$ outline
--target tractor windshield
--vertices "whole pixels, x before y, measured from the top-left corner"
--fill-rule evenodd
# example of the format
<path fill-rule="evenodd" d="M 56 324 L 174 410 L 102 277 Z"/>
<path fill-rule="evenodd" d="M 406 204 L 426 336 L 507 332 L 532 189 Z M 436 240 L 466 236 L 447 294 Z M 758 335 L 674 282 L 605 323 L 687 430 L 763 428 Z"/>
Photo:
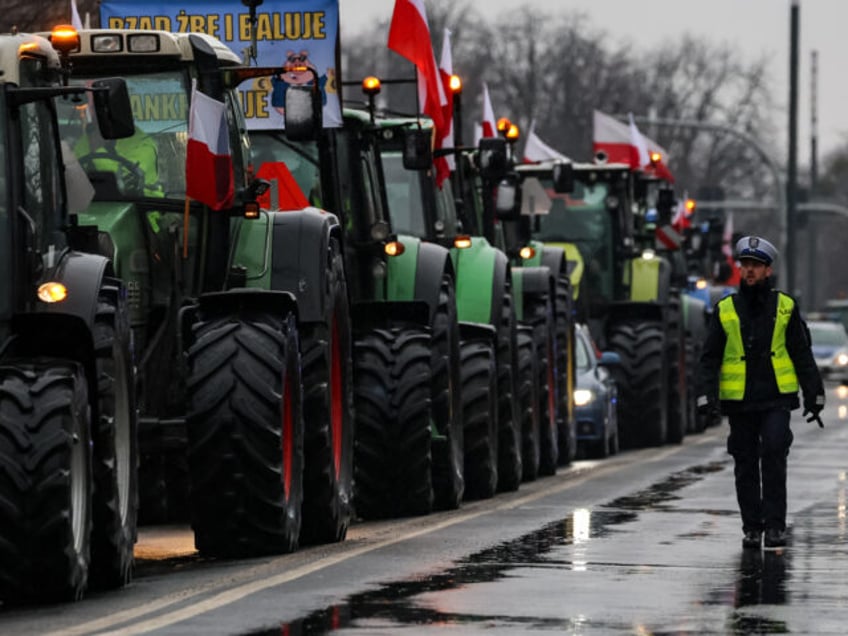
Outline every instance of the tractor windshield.
<path fill-rule="evenodd" d="M 251 134 L 251 161 L 256 175 L 261 178 L 273 178 L 273 171 L 270 166 L 280 162 L 284 164 L 301 191 L 313 206 L 322 207 L 322 196 L 317 142 L 292 142 L 280 134 L 258 134 Z"/>
<path fill-rule="evenodd" d="M 406 169 L 403 165 L 403 160 L 401 152 L 383 151 L 381 154 L 391 226 L 394 232 L 401 234 L 407 234 L 418 237 L 426 238 L 425 216 L 423 206 L 421 174 L 417 171 Z"/>
<path fill-rule="evenodd" d="M 552 200 L 552 204 L 549 214 L 539 216 L 533 234 L 534 239 L 549 243 L 576 243 L 586 265 L 587 284 L 594 293 L 610 299 L 613 295 L 614 265 L 613 243 L 614 237 L 613 218 L 607 208 L 606 200 L 610 193 L 609 184 L 603 182 L 583 183 L 576 174 L 574 192 L 567 194 L 554 194 L 552 179 L 540 179 Z"/>
<path fill-rule="evenodd" d="M 179 70 L 124 75 L 132 106 L 136 130 L 134 135 L 126 139 L 105 140 L 100 136 L 91 99 L 65 100 L 59 105 L 59 117 L 63 138 L 67 140 L 95 188 L 95 198 L 111 200 L 146 198 L 162 198 L 183 199 L 185 195 L 185 164 L 187 141 L 189 87 L 186 74 Z M 92 78 L 75 77 L 72 82 L 79 84 L 89 84 Z"/>

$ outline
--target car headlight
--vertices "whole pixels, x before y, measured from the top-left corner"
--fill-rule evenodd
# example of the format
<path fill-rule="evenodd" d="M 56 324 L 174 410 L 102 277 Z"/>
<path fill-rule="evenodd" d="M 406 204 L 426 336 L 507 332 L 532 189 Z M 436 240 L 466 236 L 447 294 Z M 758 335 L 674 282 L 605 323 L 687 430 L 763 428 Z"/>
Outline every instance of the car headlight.
<path fill-rule="evenodd" d="M 593 391 L 586 389 L 575 389 L 574 392 L 574 401 L 576 406 L 584 406 L 594 400 L 594 395 Z"/>
<path fill-rule="evenodd" d="M 844 352 L 840 352 L 835 358 L 835 364 L 838 366 L 844 366 L 848 365 L 848 353 Z"/>

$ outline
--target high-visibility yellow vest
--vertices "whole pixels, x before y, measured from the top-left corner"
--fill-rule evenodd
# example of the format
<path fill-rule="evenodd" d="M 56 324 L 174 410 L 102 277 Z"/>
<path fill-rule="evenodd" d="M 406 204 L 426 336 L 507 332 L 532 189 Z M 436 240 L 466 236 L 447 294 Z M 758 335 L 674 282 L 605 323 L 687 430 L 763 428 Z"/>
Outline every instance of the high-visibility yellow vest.
<path fill-rule="evenodd" d="M 746 383 L 746 369 L 745 354 L 739 317 L 736 311 L 732 298 L 728 296 L 718 303 L 719 316 L 721 324 L 727 336 L 720 373 L 719 396 L 721 400 L 743 400 Z M 778 292 L 778 300 L 777 313 L 771 343 L 771 360 L 779 392 L 785 394 L 797 393 L 799 387 L 798 381 L 794 366 L 786 347 L 786 330 L 794 305 L 794 300 L 785 294 Z"/>

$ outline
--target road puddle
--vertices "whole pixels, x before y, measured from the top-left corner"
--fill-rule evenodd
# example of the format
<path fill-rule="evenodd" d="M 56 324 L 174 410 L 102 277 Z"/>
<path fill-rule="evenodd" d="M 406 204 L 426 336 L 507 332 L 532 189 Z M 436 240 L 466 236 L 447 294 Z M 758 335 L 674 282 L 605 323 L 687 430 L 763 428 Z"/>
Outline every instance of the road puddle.
<path fill-rule="evenodd" d="M 633 495 L 617 499 L 596 509 L 579 508 L 566 518 L 515 539 L 468 556 L 441 573 L 420 578 L 387 583 L 376 589 L 352 595 L 340 604 L 327 607 L 298 620 L 273 629 L 253 632 L 255 636 L 321 634 L 344 628 L 383 631 L 388 634 L 393 627 L 418 625 L 431 627 L 464 624 L 489 629 L 545 629 L 573 631 L 581 628 L 580 614 L 567 618 L 558 618 L 475 611 L 466 613 L 439 607 L 439 603 L 422 603 L 418 597 L 428 594 L 449 592 L 474 585 L 497 582 L 514 576 L 516 568 L 563 568 L 574 571 L 584 571 L 589 563 L 580 560 L 581 544 L 609 536 L 619 526 L 635 521 L 639 511 L 660 509 L 670 501 L 679 498 L 676 491 L 726 467 L 727 462 L 715 462 L 672 474 L 669 478 Z M 552 557 L 551 552 L 563 546 L 574 546 L 573 559 L 566 562 Z M 744 586 L 739 594 L 751 596 L 754 589 Z"/>

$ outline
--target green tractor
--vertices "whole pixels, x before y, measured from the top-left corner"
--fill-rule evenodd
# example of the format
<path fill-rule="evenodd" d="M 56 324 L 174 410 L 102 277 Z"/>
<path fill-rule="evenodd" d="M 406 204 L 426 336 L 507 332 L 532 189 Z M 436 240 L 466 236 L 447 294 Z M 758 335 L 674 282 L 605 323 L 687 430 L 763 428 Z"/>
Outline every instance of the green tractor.
<path fill-rule="evenodd" d="M 86 196 L 74 187 L 78 177 L 60 138 L 55 105 L 92 102 L 103 137 L 114 141 L 132 134 L 132 113 L 123 80 L 103 78 L 86 87 L 65 85 L 66 62 L 44 37 L 22 34 L 0 35 L 0 106 L 4 122 L 0 129 L 0 273 L 4 292 L 0 301 L 0 501 L 0 600 L 5 606 L 20 602 L 56 602 L 80 599 L 88 588 L 114 589 L 131 580 L 138 504 L 136 411 L 133 376 L 133 355 L 125 286 L 116 278 L 112 261 L 96 253 L 96 235 L 75 212 Z M 74 33 L 65 32 L 56 44 L 65 51 L 75 46 Z"/>
<path fill-rule="evenodd" d="M 382 164 L 393 227 L 398 233 L 448 248 L 456 278 L 456 301 L 461 343 L 462 412 L 464 420 L 464 467 L 467 498 L 490 498 L 499 490 L 509 491 L 518 489 L 523 477 L 521 412 L 518 408 L 518 374 L 517 326 L 513 301 L 511 272 L 506 254 L 490 245 L 484 237 L 465 234 L 458 219 L 450 180 L 437 186 L 431 148 L 433 129 L 430 118 L 381 116 L 376 119 Z M 404 161 L 404 147 L 417 144 L 423 150 L 417 162 Z M 538 434 L 531 421 L 527 432 L 536 440 Z"/>
<path fill-rule="evenodd" d="M 520 322 L 531 327 L 535 334 L 535 356 L 539 362 L 540 412 L 540 474 L 553 474 L 558 465 L 566 465 L 574 459 L 577 449 L 573 392 L 576 374 L 575 355 L 575 319 L 573 289 L 569 273 L 569 260 L 564 249 L 560 246 L 533 241 L 530 232 L 530 218 L 524 202 L 513 149 L 518 133 L 516 128 L 511 139 L 497 138 L 482 139 L 475 168 L 469 175 L 462 201 L 476 204 L 466 215 L 478 223 L 483 235 L 507 254 L 510 260 L 516 300 L 516 311 Z M 563 168 L 561 179 L 566 183 L 570 173 Z"/>
<path fill-rule="evenodd" d="M 449 249 L 404 232 L 403 212 L 390 206 L 380 144 L 382 132 L 367 109 L 344 108 L 342 128 L 314 128 L 312 134 L 303 136 L 288 124 L 284 131 L 251 131 L 251 139 L 259 157 L 300 167 L 292 172 L 302 191 L 320 198 L 326 208 L 340 216 L 344 230 L 342 249 L 349 278 L 354 334 L 354 386 L 356 422 L 355 481 L 355 510 L 362 518 L 380 518 L 459 507 L 464 494 L 463 447 L 460 352 L 460 326 L 457 318 L 456 275 Z M 407 161 L 420 161 L 413 144 Z"/>
<path fill-rule="evenodd" d="M 62 115 L 65 126 L 80 137 L 73 145 L 94 187 L 94 201 L 80 217 L 82 223 L 97 226 L 100 251 L 114 258 L 117 275 L 124 279 L 130 292 L 130 317 L 137 349 L 142 453 L 141 512 L 146 522 L 180 521 L 188 510 L 198 550 L 206 555 L 245 556 L 291 551 L 301 544 L 343 540 L 352 514 L 353 441 L 351 331 L 343 250 L 343 231 L 336 217 L 313 207 L 282 212 L 262 211 L 256 201 L 269 185 L 253 176 L 247 131 L 236 87 L 245 79 L 267 76 L 280 70 L 243 66 L 239 57 L 220 41 L 204 34 L 107 29 L 83 31 L 81 46 L 72 56 L 72 83 L 83 85 L 108 73 L 125 77 L 136 117 L 136 133 L 123 143 L 102 143 L 90 134 L 87 109 L 68 108 Z M 225 106 L 234 185 L 233 199 L 217 210 L 187 198 L 186 159 L 193 82 L 201 93 Z"/>
<path fill-rule="evenodd" d="M 696 326 L 703 321 L 703 308 L 697 300 L 686 294 L 685 264 L 681 251 L 665 247 L 659 237 L 670 225 L 675 196 L 666 184 L 647 173 L 619 164 L 572 164 L 569 189 L 556 186 L 555 164 L 522 165 L 517 169 L 525 185 L 535 179 L 552 199 L 550 209 L 532 217 L 532 238 L 546 244 L 559 245 L 573 253 L 579 251 L 573 260 L 580 270 L 578 314 L 584 318 L 600 347 L 618 352 L 623 363 L 614 371 L 619 385 L 619 427 L 622 447 L 651 446 L 680 442 L 693 426 L 694 411 L 689 399 L 687 368 L 694 366 L 692 341 L 700 332 Z"/>

